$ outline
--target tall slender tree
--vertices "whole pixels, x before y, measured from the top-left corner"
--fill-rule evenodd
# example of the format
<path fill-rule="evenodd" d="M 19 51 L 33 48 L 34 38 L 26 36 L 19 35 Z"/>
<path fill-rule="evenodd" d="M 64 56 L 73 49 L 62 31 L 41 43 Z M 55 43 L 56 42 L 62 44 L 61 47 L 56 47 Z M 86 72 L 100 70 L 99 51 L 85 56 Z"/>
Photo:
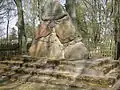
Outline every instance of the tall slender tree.
<path fill-rule="evenodd" d="M 17 24 L 18 30 L 18 36 L 19 48 L 19 52 L 22 53 L 26 53 L 27 49 L 26 51 L 27 48 L 26 47 L 27 45 L 26 44 L 27 40 L 24 26 L 24 18 L 23 13 L 22 0 L 14 0 L 15 3 L 17 7 L 18 15 L 18 20 Z"/>
<path fill-rule="evenodd" d="M 76 0 L 66 0 L 66 9 L 72 19 L 73 22 L 76 26 Z"/>
<path fill-rule="evenodd" d="M 115 54 L 114 59 L 118 59 L 120 56 L 120 1 L 118 0 L 113 0 L 113 5 L 114 19 L 114 32 L 115 46 Z"/>

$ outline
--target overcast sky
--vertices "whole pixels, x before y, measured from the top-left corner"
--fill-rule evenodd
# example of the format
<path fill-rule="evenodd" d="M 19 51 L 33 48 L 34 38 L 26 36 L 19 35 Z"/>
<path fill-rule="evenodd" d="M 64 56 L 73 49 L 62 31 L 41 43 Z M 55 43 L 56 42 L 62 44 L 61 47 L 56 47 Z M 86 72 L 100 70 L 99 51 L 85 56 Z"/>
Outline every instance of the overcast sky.
<path fill-rule="evenodd" d="M 59 0 L 62 5 L 64 5 L 66 1 L 67 0 Z"/>
<path fill-rule="evenodd" d="M 13 18 L 10 22 L 10 28 L 15 27 L 16 21 L 17 21 L 17 17 Z M 64 6 L 64 5 L 66 1 L 67 0 L 59 0 L 62 5 Z"/>
<path fill-rule="evenodd" d="M 10 30 L 14 27 L 17 31 L 17 27 L 15 25 L 17 21 L 17 16 L 15 17 L 11 20 L 10 19 L 9 29 L 10 33 L 11 31 Z M 59 0 L 62 5 L 64 6 L 64 5 L 66 1 L 67 0 Z M 4 26 L 5 30 L 3 31 L 6 32 L 6 29 L 7 23 L 5 23 Z M 2 34 L 3 35 L 5 34 L 0 33 L 0 34 L 0 38 Z"/>

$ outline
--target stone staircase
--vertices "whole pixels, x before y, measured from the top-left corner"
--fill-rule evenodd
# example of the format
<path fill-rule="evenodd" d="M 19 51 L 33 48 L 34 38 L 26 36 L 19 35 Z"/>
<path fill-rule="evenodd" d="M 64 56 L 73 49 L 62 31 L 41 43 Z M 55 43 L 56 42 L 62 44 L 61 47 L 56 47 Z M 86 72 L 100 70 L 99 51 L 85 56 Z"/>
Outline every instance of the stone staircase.
<path fill-rule="evenodd" d="M 19 81 L 25 84 L 28 83 L 30 83 L 27 85 L 31 85 L 33 83 L 39 84 L 38 87 L 39 87 L 44 84 L 44 89 L 45 87 L 48 88 L 44 90 L 51 90 L 50 87 L 64 88 L 63 87 L 65 88 L 61 90 L 64 90 L 107 90 L 117 90 L 116 87 L 118 88 L 120 87 L 116 84 L 119 82 L 120 74 L 119 61 L 113 60 L 110 58 L 105 58 L 89 60 L 63 60 L 65 59 L 57 60 L 52 60 L 45 58 L 34 58 L 27 56 L 17 56 L 19 57 L 14 57 L 9 60 L 0 61 L 0 83 L 3 82 L 8 81 L 7 83 L 8 86 L 10 83 L 14 83 Z M 1 87 L 5 87 L 6 86 L 6 82 L 5 84 L 0 84 Z M 54 90 L 59 90 L 57 89 L 51 89 Z M 18 89 L 13 89 L 16 90 L 20 90 Z M 47 85 L 48 87 L 45 86 Z"/>

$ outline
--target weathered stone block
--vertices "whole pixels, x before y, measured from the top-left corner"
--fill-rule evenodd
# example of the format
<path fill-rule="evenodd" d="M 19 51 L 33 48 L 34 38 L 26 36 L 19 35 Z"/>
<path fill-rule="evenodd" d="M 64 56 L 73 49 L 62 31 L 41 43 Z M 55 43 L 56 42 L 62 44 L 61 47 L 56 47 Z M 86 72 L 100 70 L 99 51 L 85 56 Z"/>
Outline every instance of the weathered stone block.
<path fill-rule="evenodd" d="M 84 59 L 88 59 L 89 55 L 88 56 L 89 53 L 87 49 L 83 43 L 82 42 L 78 42 L 80 43 L 77 43 L 73 45 L 69 45 L 69 46 L 65 48 L 65 58 L 68 59 L 79 59 L 77 60 Z"/>

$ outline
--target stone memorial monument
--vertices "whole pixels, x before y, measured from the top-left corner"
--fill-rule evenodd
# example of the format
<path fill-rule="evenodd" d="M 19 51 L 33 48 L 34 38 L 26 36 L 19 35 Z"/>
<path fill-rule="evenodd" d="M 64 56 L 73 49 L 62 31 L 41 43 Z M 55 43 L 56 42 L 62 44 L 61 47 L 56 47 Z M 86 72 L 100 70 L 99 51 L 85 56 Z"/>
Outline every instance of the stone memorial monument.
<path fill-rule="evenodd" d="M 41 17 L 42 21 L 38 30 L 37 30 L 35 38 L 29 50 L 29 54 L 32 56 L 37 57 L 46 57 L 52 59 L 84 59 L 88 58 L 88 51 L 84 44 L 81 42 L 81 38 L 77 36 L 75 27 L 72 22 L 70 17 L 66 11 L 63 7 L 59 2 L 58 0 L 50 0 L 43 3 L 45 4 L 42 8 L 42 15 Z"/>

